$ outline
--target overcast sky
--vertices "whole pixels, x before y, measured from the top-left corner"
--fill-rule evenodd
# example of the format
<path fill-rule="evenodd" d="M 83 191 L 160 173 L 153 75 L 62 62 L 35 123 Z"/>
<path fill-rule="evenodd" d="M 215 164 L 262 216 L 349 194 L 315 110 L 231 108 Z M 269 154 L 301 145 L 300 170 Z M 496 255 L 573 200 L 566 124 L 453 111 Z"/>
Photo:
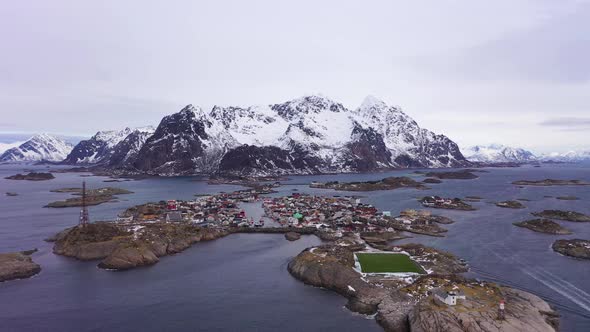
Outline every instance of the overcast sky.
<path fill-rule="evenodd" d="M 529 148 L 539 152 L 590 147 L 590 3 L 586 1 L 553 0 L 433 1 L 218 1 L 20 1 L 4 1 L 0 13 L 0 132 L 45 132 L 75 135 L 90 135 L 98 130 L 157 124 L 162 116 L 175 112 L 188 103 L 209 107 L 215 104 L 241 106 L 278 103 L 307 94 L 321 93 L 354 109 L 370 94 L 401 107 L 423 127 L 445 134 L 462 145 L 498 143 Z"/>

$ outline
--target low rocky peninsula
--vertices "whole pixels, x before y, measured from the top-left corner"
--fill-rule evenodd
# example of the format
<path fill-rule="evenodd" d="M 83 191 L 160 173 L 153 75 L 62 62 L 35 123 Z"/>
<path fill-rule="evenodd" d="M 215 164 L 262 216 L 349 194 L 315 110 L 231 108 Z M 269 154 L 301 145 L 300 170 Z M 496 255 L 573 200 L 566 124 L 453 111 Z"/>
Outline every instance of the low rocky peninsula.
<path fill-rule="evenodd" d="M 408 245 L 387 248 L 385 252 L 403 252 L 429 271 L 428 275 L 413 274 L 402 277 L 389 277 L 378 274 L 367 274 L 359 272 L 355 267 L 355 252 L 368 250 L 363 244 L 350 240 L 340 239 L 334 243 L 306 249 L 293 259 L 287 266 L 291 275 L 309 285 L 325 288 L 336 292 L 348 299 L 347 308 L 352 311 L 368 315 L 374 315 L 378 323 L 387 331 L 407 332 L 414 331 L 494 331 L 543 331 L 552 332 L 557 330 L 558 316 L 547 303 L 537 296 L 518 290 L 490 283 L 462 278 L 457 273 L 465 272 L 466 268 L 459 260 L 450 254 L 420 245 Z M 435 289 L 444 292 L 453 290 L 466 296 L 455 305 L 448 305 L 433 294 Z M 505 319 L 498 319 L 498 305 L 501 299 L 506 301 Z"/>
<path fill-rule="evenodd" d="M 519 222 L 512 223 L 516 226 L 526 228 L 536 232 L 558 235 L 568 235 L 573 233 L 566 228 L 563 227 L 557 223 L 551 220 L 545 219 L 535 219 Z"/>
<path fill-rule="evenodd" d="M 443 172 L 429 172 L 425 173 L 425 176 L 430 177 L 441 179 L 464 179 L 462 180 L 475 179 L 479 177 L 475 174 L 473 174 L 474 170 L 466 169 L 464 170 L 453 171 Z"/>
<path fill-rule="evenodd" d="M 496 206 L 504 208 L 521 209 L 522 209 L 526 207 L 521 203 L 517 201 L 501 201 L 503 202 L 499 202 L 495 203 Z"/>
<path fill-rule="evenodd" d="M 579 180 L 565 180 L 547 179 L 542 180 L 521 180 L 512 182 L 512 184 L 522 186 L 565 186 L 586 185 L 590 185 L 590 183 Z"/>
<path fill-rule="evenodd" d="M 551 219 L 555 219 L 568 221 L 579 222 L 590 222 L 590 216 L 577 212 L 573 211 L 551 210 L 544 210 L 540 212 L 531 213 L 535 216 L 543 218 Z"/>
<path fill-rule="evenodd" d="M 442 180 L 441 180 L 437 178 L 427 178 L 422 181 L 423 183 L 432 184 L 438 184 L 442 183 Z"/>
<path fill-rule="evenodd" d="M 571 239 L 569 240 L 558 240 L 553 243 L 552 248 L 555 251 L 564 255 L 565 255 L 581 259 L 590 259 L 590 241 L 581 239 Z"/>
<path fill-rule="evenodd" d="M 427 196 L 420 199 L 419 200 L 423 206 L 432 208 L 447 209 L 470 211 L 476 210 L 477 209 L 465 202 L 459 198 L 444 198 L 437 196 Z"/>
<path fill-rule="evenodd" d="M 41 271 L 41 267 L 33 261 L 30 255 L 37 250 L 30 250 L 30 251 L 6 253 L 0 253 L 0 282 L 17 279 L 28 278 L 39 273 Z"/>
<path fill-rule="evenodd" d="M 106 188 L 88 189 L 86 192 L 86 205 L 92 206 L 112 201 L 118 198 L 115 195 L 130 194 L 134 192 L 123 189 L 111 187 L 104 187 Z M 58 201 L 49 203 L 44 207 L 53 208 L 78 207 L 82 205 L 82 188 L 63 188 L 59 189 L 51 190 L 51 192 L 66 193 L 70 193 L 77 197 L 67 199 L 63 201 Z"/>
<path fill-rule="evenodd" d="M 5 179 L 14 180 L 18 180 L 37 181 L 44 181 L 54 179 L 55 177 L 54 175 L 50 173 L 36 172 L 31 172 L 27 174 L 18 174 L 6 177 L 5 178 Z"/>
<path fill-rule="evenodd" d="M 414 180 L 408 177 L 388 177 L 381 180 L 361 182 L 344 182 L 332 181 L 323 183 L 319 182 L 312 182 L 310 185 L 311 188 L 327 189 L 331 189 L 345 191 L 365 191 L 388 190 L 403 188 L 428 189 L 423 183 Z"/>
<path fill-rule="evenodd" d="M 106 222 L 100 222 L 84 225 L 80 225 L 63 231 L 47 241 L 54 241 L 53 253 L 83 260 L 101 260 L 98 266 L 105 269 L 124 270 L 157 263 L 160 257 L 181 252 L 197 242 L 211 240 L 227 235 L 227 231 L 215 229 L 206 229 L 193 225 L 181 223 L 147 223 L 125 224 Z"/>

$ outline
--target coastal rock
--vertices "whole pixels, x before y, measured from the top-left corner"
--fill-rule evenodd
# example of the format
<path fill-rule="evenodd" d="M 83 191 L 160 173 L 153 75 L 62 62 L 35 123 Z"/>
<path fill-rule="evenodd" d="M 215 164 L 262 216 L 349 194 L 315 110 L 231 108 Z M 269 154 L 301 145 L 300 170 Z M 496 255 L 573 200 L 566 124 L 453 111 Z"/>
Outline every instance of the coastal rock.
<path fill-rule="evenodd" d="M 145 245 L 133 243 L 130 245 L 126 245 L 120 246 L 116 249 L 107 257 L 99 263 L 98 267 L 106 269 L 125 270 L 142 266 L 153 265 L 159 261 L 158 257 L 149 249 Z"/>
<path fill-rule="evenodd" d="M 41 271 L 41 267 L 33 261 L 29 254 L 35 251 L 24 252 L 4 253 L 0 253 L 0 282 L 17 279 L 27 278 L 33 276 Z"/>
<path fill-rule="evenodd" d="M 94 223 L 83 226 L 77 226 L 56 236 L 53 251 L 56 254 L 76 258 L 82 260 L 95 260 L 105 258 L 118 248 L 119 245 L 125 242 L 131 233 L 112 224 L 106 223 Z"/>
<path fill-rule="evenodd" d="M 536 232 L 559 235 L 565 235 L 572 234 L 572 232 L 553 221 L 546 219 L 536 219 L 527 221 L 512 223 L 516 226 L 520 227 L 527 228 Z"/>
<path fill-rule="evenodd" d="M 300 239 L 301 238 L 301 234 L 300 233 L 292 232 L 287 232 L 289 233 L 285 233 L 284 237 L 288 240 L 291 241 L 295 241 Z"/>
<path fill-rule="evenodd" d="M 424 183 L 433 184 L 437 184 L 442 183 L 442 180 L 441 180 L 437 178 L 427 178 L 422 181 Z"/>
<path fill-rule="evenodd" d="M 581 239 L 572 239 L 568 240 L 558 240 L 553 243 L 552 248 L 555 251 L 564 255 L 582 259 L 590 259 L 590 241 Z"/>
<path fill-rule="evenodd" d="M 511 288 L 501 287 L 497 295 L 487 292 L 478 297 L 473 293 L 467 294 L 467 299 L 454 306 L 443 304 L 429 297 L 419 302 L 409 315 L 410 328 L 412 332 L 516 332 L 524 331 L 551 332 L 557 331 L 556 315 L 547 303 L 535 295 Z M 496 303 L 489 303 L 490 297 L 498 300 L 502 298 L 506 301 L 505 320 L 498 320 L 498 311 Z"/>

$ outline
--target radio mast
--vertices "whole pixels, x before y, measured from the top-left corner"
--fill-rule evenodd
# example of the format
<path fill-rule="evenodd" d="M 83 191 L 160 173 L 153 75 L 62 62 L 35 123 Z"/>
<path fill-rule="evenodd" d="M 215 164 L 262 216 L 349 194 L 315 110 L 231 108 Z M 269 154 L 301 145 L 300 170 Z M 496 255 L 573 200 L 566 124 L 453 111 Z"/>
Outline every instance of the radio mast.
<path fill-rule="evenodd" d="M 80 212 L 79 225 L 84 226 L 89 223 L 89 217 L 86 200 L 86 185 L 85 181 L 83 181 L 82 194 L 82 209 Z"/>

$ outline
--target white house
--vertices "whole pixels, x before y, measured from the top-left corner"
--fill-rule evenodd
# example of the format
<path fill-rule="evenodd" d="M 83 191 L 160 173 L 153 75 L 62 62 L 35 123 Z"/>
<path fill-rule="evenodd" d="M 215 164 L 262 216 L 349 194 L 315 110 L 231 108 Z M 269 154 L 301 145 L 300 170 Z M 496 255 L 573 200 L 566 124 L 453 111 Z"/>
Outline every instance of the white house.
<path fill-rule="evenodd" d="M 448 305 L 449 305 L 453 306 L 457 304 L 457 300 L 460 299 L 465 300 L 465 296 L 463 292 L 459 291 L 448 291 L 448 292 L 443 289 L 439 288 L 438 288 L 431 291 L 435 298 L 439 300 Z"/>

